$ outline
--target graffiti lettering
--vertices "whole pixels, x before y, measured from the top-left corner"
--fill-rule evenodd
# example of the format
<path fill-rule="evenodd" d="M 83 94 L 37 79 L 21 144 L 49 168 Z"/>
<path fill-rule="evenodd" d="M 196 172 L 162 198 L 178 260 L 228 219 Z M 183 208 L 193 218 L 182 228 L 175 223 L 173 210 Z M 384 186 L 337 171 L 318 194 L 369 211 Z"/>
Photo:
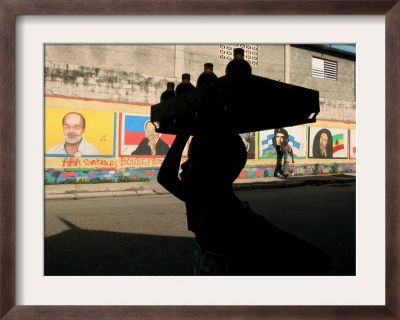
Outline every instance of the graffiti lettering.
<path fill-rule="evenodd" d="M 72 158 L 63 158 L 63 167 L 72 167 L 91 166 L 106 167 L 113 168 L 117 167 L 117 160 L 113 159 L 113 160 L 102 159 L 96 158 L 91 158 L 79 159 L 70 157 Z M 144 166 L 153 167 L 161 166 L 163 158 L 138 158 L 134 157 L 130 158 L 124 157 L 121 159 L 121 163 L 120 167 L 131 166 Z"/>
<path fill-rule="evenodd" d="M 127 166 L 161 166 L 163 159 L 157 158 L 139 158 L 135 157 L 129 158 L 124 157 L 122 158 L 121 159 L 121 165 L 122 167 Z"/>
<path fill-rule="evenodd" d="M 96 159 L 84 159 L 84 164 L 87 165 L 101 166 L 108 167 L 114 167 L 116 166 L 116 162 L 113 160 L 107 160 L 95 158 Z"/>
<path fill-rule="evenodd" d="M 96 158 L 89 158 L 81 160 L 76 158 L 64 158 L 63 161 L 63 167 L 81 167 L 81 162 L 83 162 L 83 165 L 88 166 L 92 166 L 111 167 L 116 167 L 116 161 L 114 160 L 107 160 Z"/>
<path fill-rule="evenodd" d="M 80 160 L 75 158 L 64 158 L 63 161 L 63 167 L 76 167 L 80 166 Z"/>

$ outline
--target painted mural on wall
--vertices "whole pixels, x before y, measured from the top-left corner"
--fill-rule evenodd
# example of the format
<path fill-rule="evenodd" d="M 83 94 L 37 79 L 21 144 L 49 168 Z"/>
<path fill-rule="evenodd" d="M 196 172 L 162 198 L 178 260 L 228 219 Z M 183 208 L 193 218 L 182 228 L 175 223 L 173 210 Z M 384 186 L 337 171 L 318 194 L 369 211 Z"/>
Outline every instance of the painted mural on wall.
<path fill-rule="evenodd" d="M 280 146 L 283 142 L 285 138 L 289 139 L 289 144 L 292 146 L 295 158 L 306 158 L 307 138 L 307 128 L 302 126 L 295 126 L 293 127 L 279 128 L 261 131 L 259 133 L 259 159 L 273 159 L 277 158 L 277 152 L 276 148 Z"/>
<path fill-rule="evenodd" d="M 349 142 L 350 140 L 349 153 L 349 158 L 352 159 L 356 159 L 356 130 L 349 130 L 350 137 Z"/>
<path fill-rule="evenodd" d="M 150 116 L 146 115 L 121 113 L 120 116 L 120 156 L 160 156 L 164 157 L 168 153 L 169 149 L 175 138 L 175 135 L 156 133 L 156 124 L 153 124 L 150 120 Z"/>
<path fill-rule="evenodd" d="M 321 174 L 344 173 L 356 173 L 356 163 L 340 163 L 337 167 L 337 172 L 331 164 L 313 164 L 295 165 L 290 167 L 293 172 L 293 176 L 300 176 Z M 239 175 L 239 179 L 247 178 L 254 178 L 271 177 L 275 176 L 276 170 L 276 165 L 268 165 L 264 167 L 254 166 L 245 166 Z"/>
<path fill-rule="evenodd" d="M 247 153 L 247 158 L 250 159 L 255 159 L 255 132 L 247 132 L 249 133 L 244 133 L 240 134 L 241 137 L 246 147 Z"/>
<path fill-rule="evenodd" d="M 45 156 L 52 157 L 115 157 L 115 152 L 116 113 L 86 110 L 50 108 L 45 108 Z"/>
<path fill-rule="evenodd" d="M 156 179 L 160 167 L 136 168 L 132 167 L 114 168 L 102 168 L 82 168 L 46 169 L 44 178 L 45 184 L 86 183 L 101 182 L 116 182 L 143 181 Z M 333 173 L 332 164 L 325 164 L 317 165 L 308 164 L 306 165 L 295 165 L 291 167 L 295 176 L 300 176 L 318 174 L 329 174 Z M 248 178 L 257 178 L 273 176 L 275 172 L 275 165 L 268 165 L 263 167 L 253 166 L 246 166 L 239 175 L 239 179 Z M 338 165 L 337 169 L 339 173 L 356 173 L 356 163 L 343 163 Z"/>
<path fill-rule="evenodd" d="M 341 129 L 310 127 L 309 136 L 309 157 L 312 158 L 324 159 L 343 158 L 347 158 L 348 154 L 348 129 Z"/>
<path fill-rule="evenodd" d="M 115 182 L 149 181 L 147 180 L 155 179 L 158 173 L 158 168 L 138 168 L 126 167 L 124 168 L 66 168 L 62 170 L 56 169 L 46 169 L 44 178 L 45 184 L 82 183 Z"/>

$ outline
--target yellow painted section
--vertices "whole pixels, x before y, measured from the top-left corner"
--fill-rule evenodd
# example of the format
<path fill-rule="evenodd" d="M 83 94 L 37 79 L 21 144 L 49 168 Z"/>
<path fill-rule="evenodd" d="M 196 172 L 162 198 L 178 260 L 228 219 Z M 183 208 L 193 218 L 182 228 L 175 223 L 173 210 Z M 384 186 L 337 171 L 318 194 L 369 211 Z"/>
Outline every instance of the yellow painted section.
<path fill-rule="evenodd" d="M 75 109 L 47 108 L 45 110 L 45 150 L 47 150 L 51 147 L 64 141 L 62 120 L 64 116 L 70 112 L 76 112 L 82 114 L 85 119 L 86 125 L 85 131 L 83 134 L 83 138 L 96 146 L 101 155 L 112 155 L 114 146 L 114 138 L 116 138 L 114 132 L 114 119 L 115 115 L 114 112 L 102 112 L 90 110 L 85 110 L 74 108 Z"/>
<path fill-rule="evenodd" d="M 311 127 L 330 128 L 350 129 L 356 129 L 356 123 L 352 122 L 331 121 L 324 120 L 320 121 L 319 121 L 317 119 L 317 122 L 308 124 L 305 126 Z"/>
<path fill-rule="evenodd" d="M 112 155 L 113 138 L 110 133 L 115 131 L 108 125 L 104 127 L 104 123 L 109 123 L 112 116 L 112 126 L 114 126 L 114 112 L 116 113 L 115 148 L 115 157 L 84 157 L 80 158 L 62 157 L 45 157 L 45 168 L 55 168 L 59 169 L 70 168 L 94 168 L 105 167 L 109 168 L 128 167 L 158 167 L 161 165 L 163 158 L 153 158 L 137 157 L 133 158 L 121 157 L 118 156 L 119 140 L 119 113 L 130 113 L 150 115 L 150 106 L 146 105 L 138 105 L 108 101 L 103 101 L 63 97 L 45 96 L 45 152 L 51 146 L 63 141 L 62 118 L 68 112 L 74 111 L 82 114 L 86 119 L 86 130 L 82 137 L 95 145 L 99 150 L 100 154 Z M 50 122 L 46 119 L 52 119 Z"/>
<path fill-rule="evenodd" d="M 45 108 L 57 108 L 68 109 L 75 108 L 83 110 L 108 111 L 119 112 L 132 113 L 145 114 L 150 115 L 150 106 L 144 105 L 137 105 L 125 103 L 121 103 L 109 101 L 100 101 L 96 100 L 80 99 L 64 97 L 50 97 L 46 96 L 45 99 Z"/>

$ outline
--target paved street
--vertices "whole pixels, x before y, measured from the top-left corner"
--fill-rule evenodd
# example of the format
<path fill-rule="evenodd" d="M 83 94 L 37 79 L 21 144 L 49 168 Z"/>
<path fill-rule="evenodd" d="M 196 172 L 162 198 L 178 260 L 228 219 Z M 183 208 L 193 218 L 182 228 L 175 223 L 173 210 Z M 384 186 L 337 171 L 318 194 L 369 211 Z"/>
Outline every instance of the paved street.
<path fill-rule="evenodd" d="M 185 204 L 170 195 L 147 195 L 134 197 L 104 198 L 72 200 L 45 200 L 45 275 L 193 275 L 194 252 L 193 234 L 186 229 Z M 242 191 L 236 192 L 241 199 L 249 202 L 254 211 L 264 216 L 273 224 L 325 250 L 333 259 L 330 275 L 355 275 L 355 183 L 340 184 L 311 185 L 289 188 L 276 188 Z"/>

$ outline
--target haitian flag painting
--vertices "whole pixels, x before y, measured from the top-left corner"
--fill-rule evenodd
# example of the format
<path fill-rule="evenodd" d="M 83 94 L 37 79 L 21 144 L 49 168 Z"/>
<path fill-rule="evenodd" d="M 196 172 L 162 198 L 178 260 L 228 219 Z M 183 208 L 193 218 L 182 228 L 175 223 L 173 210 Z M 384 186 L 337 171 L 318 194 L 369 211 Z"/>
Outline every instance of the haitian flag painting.
<path fill-rule="evenodd" d="M 120 156 L 146 156 L 150 157 L 152 156 L 165 157 L 175 138 L 175 135 L 163 134 L 156 132 L 157 123 L 151 123 L 149 115 L 137 114 L 120 113 Z M 186 147 L 183 154 L 187 154 Z"/>

